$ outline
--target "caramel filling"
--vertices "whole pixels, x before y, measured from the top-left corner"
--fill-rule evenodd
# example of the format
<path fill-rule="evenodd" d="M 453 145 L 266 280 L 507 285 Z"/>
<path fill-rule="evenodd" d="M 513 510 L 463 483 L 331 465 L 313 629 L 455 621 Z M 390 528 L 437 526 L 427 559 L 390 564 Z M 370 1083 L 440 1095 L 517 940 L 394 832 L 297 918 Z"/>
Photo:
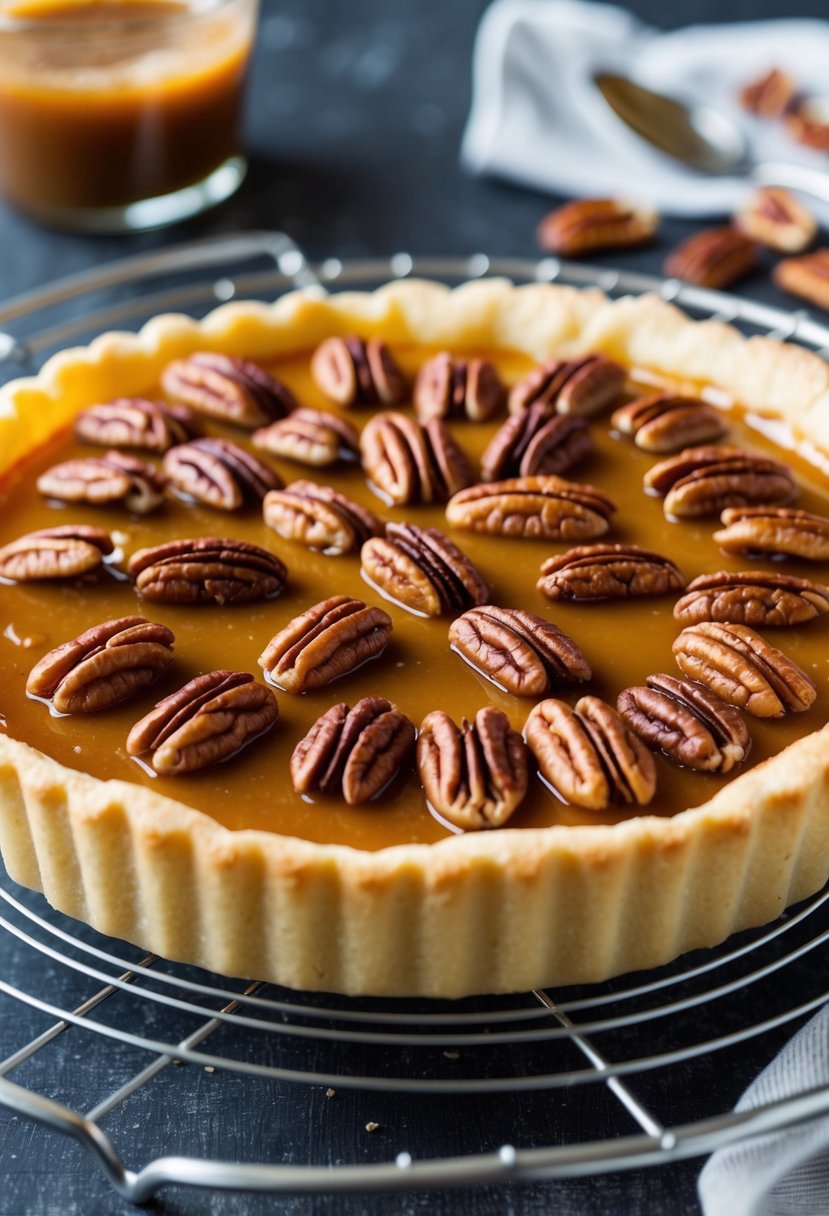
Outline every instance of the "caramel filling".
<path fill-rule="evenodd" d="M 501 692 L 448 649 L 449 618 L 422 619 L 384 601 L 361 578 L 358 554 L 332 558 L 285 541 L 265 527 L 258 509 L 227 513 L 170 499 L 158 513 L 138 519 L 121 510 L 45 504 L 35 488 L 37 474 L 57 461 L 100 451 L 64 436 L 30 458 L 0 485 L 0 545 L 36 528 L 72 523 L 110 527 L 126 559 L 138 548 L 192 535 L 233 536 L 270 548 L 289 566 L 289 587 L 280 599 L 238 608 L 191 608 L 140 601 L 128 582 L 108 575 L 85 583 L 0 585 L 0 727 L 71 768 L 147 786 L 197 808 L 231 829 L 252 828 L 371 850 L 407 842 L 431 842 L 446 836 L 447 828 L 429 813 L 413 766 L 374 803 L 354 808 L 327 797 L 303 798 L 293 792 L 287 768 L 292 748 L 328 706 L 372 694 L 387 695 L 418 725 L 429 711 L 442 708 L 458 722 L 488 703 L 503 709 L 520 731 L 534 702 Z M 296 697 L 279 692 L 280 719 L 275 730 L 226 763 L 177 780 L 152 777 L 125 753 L 126 733 L 152 705 L 198 673 L 224 666 L 262 676 L 256 660 L 272 636 L 303 609 L 337 592 L 385 606 L 395 622 L 391 641 L 381 658 L 321 690 Z M 550 604 L 534 588 L 542 561 L 568 545 L 477 536 L 448 528 L 442 507 L 388 508 L 370 491 L 356 462 L 321 471 L 274 459 L 286 483 L 306 477 L 329 484 L 389 520 L 408 521 L 444 530 L 468 555 L 491 585 L 493 604 L 525 608 L 555 622 L 581 645 L 595 673 L 589 684 L 556 694 L 571 703 L 588 691 L 614 703 L 620 690 L 660 671 L 678 675 L 670 645 L 681 628 L 671 615 L 675 597 L 585 604 Z M 103 620 L 137 613 L 170 626 L 176 637 L 175 662 L 156 685 L 113 710 L 94 715 L 57 718 L 25 695 L 26 678 L 33 664 L 50 649 Z M 641 477 L 657 459 L 639 451 L 630 440 L 612 436 L 606 415 L 592 424 L 596 453 L 567 475 L 600 488 L 619 506 L 606 540 L 638 544 L 673 558 L 688 580 L 705 572 L 742 569 L 777 570 L 821 582 L 826 570 L 818 564 L 787 560 L 783 566 L 722 555 L 711 538 L 717 518 L 678 523 L 665 520 L 660 499 L 645 496 Z M 658 756 L 658 793 L 643 813 L 668 815 L 704 802 L 725 782 L 826 723 L 829 685 L 828 623 L 825 617 L 804 626 L 763 631 L 813 678 L 819 693 L 811 710 L 775 721 L 747 720 L 754 744 L 748 761 L 725 779 L 691 773 Z M 515 828 L 616 822 L 644 811 L 616 806 L 601 815 L 562 804 L 535 775 L 527 798 L 508 823 Z M 308 375 L 308 353 L 276 362 L 269 369 L 295 391 L 302 404 L 331 409 Z M 829 486 L 815 470 L 793 455 L 787 457 L 802 487 L 797 506 L 829 515 Z M 450 423 L 454 436 L 475 462 L 502 420 L 486 424 Z M 731 441 L 781 457 L 780 451 L 730 411 Z M 506 354 L 495 359 L 507 384 L 514 383 L 532 367 L 526 358 Z M 394 353 L 411 376 L 434 351 L 396 348 Z M 243 432 L 207 423 L 208 430 L 247 445 Z M 372 412 L 355 410 L 347 416 L 361 427 Z"/>

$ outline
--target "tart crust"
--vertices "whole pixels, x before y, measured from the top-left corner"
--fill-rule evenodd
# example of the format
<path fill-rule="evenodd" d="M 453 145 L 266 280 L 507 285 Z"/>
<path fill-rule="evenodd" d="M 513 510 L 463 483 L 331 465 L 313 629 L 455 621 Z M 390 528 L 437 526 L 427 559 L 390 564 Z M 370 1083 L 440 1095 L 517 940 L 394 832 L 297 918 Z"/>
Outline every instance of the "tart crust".
<path fill-rule="evenodd" d="M 61 911 L 167 957 L 230 974 L 266 979 L 293 987 L 377 995 L 449 997 L 596 981 L 624 972 L 659 965 L 692 948 L 714 945 L 737 930 L 765 923 L 824 885 L 829 875 L 829 732 L 828 728 L 800 740 L 733 781 L 705 804 L 667 818 L 644 815 L 612 826 L 503 829 L 369 852 L 255 831 L 228 831 L 208 816 L 145 788 L 69 770 L 25 744 L 0 734 L 0 849 L 11 878 L 43 893 Z M 156 317 L 137 335 L 110 333 L 51 359 L 37 377 L 13 382 L 0 390 L 0 474 L 65 426 L 90 400 L 147 393 L 169 361 L 205 347 L 264 361 L 286 352 L 309 351 L 326 336 L 352 333 L 455 349 L 519 350 L 537 360 L 597 351 L 677 381 L 703 382 L 747 408 L 784 424 L 796 440 L 829 454 L 829 367 L 815 355 L 769 338 L 745 338 L 726 324 L 690 321 L 678 309 L 653 296 L 609 301 L 598 291 L 488 280 L 453 289 L 419 280 L 395 283 L 370 294 L 293 293 L 272 304 L 226 304 L 200 322 L 178 315 Z"/>

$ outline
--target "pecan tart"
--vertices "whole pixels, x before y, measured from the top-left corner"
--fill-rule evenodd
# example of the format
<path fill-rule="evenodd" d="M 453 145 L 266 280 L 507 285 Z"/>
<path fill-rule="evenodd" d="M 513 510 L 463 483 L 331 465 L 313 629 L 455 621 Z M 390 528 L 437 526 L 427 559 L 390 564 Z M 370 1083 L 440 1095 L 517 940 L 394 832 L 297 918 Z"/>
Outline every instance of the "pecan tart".
<path fill-rule="evenodd" d="M 653 296 L 611 302 L 598 292 L 491 280 L 453 289 L 417 280 L 325 298 L 299 292 L 271 304 L 229 303 L 203 320 L 158 316 L 136 335 L 110 333 L 51 359 L 37 376 L 0 388 L 0 849 L 9 874 L 64 912 L 163 955 L 229 974 L 346 993 L 448 997 L 587 982 L 663 962 L 769 920 L 822 886 L 829 875 L 829 476 L 829 366 L 802 349 L 693 320 Z M 380 435 L 384 484 L 419 488 L 378 498 Z M 498 388 L 479 409 L 481 367 Z"/>

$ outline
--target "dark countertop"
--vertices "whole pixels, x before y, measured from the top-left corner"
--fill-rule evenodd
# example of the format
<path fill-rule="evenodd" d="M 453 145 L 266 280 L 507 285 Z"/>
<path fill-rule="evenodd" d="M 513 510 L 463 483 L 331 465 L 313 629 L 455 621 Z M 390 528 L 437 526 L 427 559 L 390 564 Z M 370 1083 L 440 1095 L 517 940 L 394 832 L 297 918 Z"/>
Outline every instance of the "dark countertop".
<path fill-rule="evenodd" d="M 404 0 L 279 0 L 265 0 L 249 115 L 250 175 L 241 193 L 218 211 L 177 229 L 128 238 L 81 238 L 43 232 L 9 211 L 0 211 L 0 299 L 109 259 L 202 235 L 255 227 L 286 229 L 312 257 L 384 255 L 401 250 L 425 254 L 536 255 L 533 228 L 552 200 L 545 196 L 461 175 L 456 152 L 469 101 L 469 62 L 481 0 L 426 0 L 415 7 Z M 273 1156 L 274 1141 L 284 1146 L 284 1160 L 356 1160 L 364 1152 L 366 1119 L 382 1124 L 371 1159 L 391 1158 L 400 1148 L 440 1154 L 471 1143 L 545 1143 L 603 1123 L 606 1096 L 565 1091 L 554 1097 L 509 1094 L 436 1106 L 404 1097 L 347 1095 L 328 1105 L 318 1090 L 295 1086 L 286 1093 L 214 1089 L 203 1076 L 185 1087 L 173 1110 L 193 1151 L 221 1152 L 211 1133 L 226 1119 L 248 1143 L 251 1157 Z M 169 1189 L 148 1210 L 163 1213 L 349 1213 L 542 1213 L 696 1213 L 696 1160 L 655 1170 L 463 1192 L 359 1198 L 265 1198 Z M 114 1196 L 88 1159 L 75 1144 L 0 1110 L 0 1216 L 85 1216 L 134 1210 Z M 687 1123 L 716 1108 L 724 1112 L 787 1036 L 784 1030 L 653 1079 L 644 1078 L 638 1092 L 659 1103 L 665 1118 Z M 641 0 L 631 8 L 663 25 L 777 15 L 824 16 L 825 0 L 800 1 L 794 13 L 782 0 L 680 0 L 669 7 Z M 90 1104 L 124 1076 L 89 1038 L 75 1032 L 62 1057 L 76 1084 L 79 1107 Z M 145 1087 L 122 1111 L 122 1129 L 159 1125 L 162 1152 L 170 1084 Z M 0 1060 L 29 1039 L 45 1023 L 4 997 L 0 1001 Z M 613 259 L 619 265 L 657 272 L 667 249 L 694 226 L 668 221 L 657 247 Z M 0 978 L 25 985 L 31 956 L 0 930 Z M 781 304 L 789 304 L 761 273 L 744 286 L 747 294 Z M 52 1089 L 47 1062 L 27 1073 L 32 1084 Z M 700 1011 L 700 1034 L 713 1015 Z M 66 977 L 55 968 L 54 983 L 63 986 Z M 75 999 L 61 987 L 58 1000 Z M 608 1108 L 608 1133 L 616 1125 Z"/>

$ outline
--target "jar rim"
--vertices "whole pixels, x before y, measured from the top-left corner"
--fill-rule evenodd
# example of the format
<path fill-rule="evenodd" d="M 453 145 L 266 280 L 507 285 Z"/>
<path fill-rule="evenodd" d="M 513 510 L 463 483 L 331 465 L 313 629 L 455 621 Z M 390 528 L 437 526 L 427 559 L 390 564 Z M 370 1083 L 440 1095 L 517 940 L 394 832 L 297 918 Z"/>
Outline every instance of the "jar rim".
<path fill-rule="evenodd" d="M 35 0 L 29 3 L 13 0 L 10 4 L 0 0 L 0 34 L 22 32 L 52 36 L 94 31 L 110 32 L 117 37 L 133 32 L 190 20 L 215 13 L 233 4 L 236 0 L 91 0 Z M 84 20 L 76 23 L 66 21 L 66 15 L 74 8 L 83 8 L 87 10 Z M 101 9 L 101 18 L 90 15 L 89 8 L 93 5 Z M 31 15 L 40 7 L 49 15 L 39 16 Z M 157 7 L 158 13 L 149 12 L 150 6 Z M 117 33 L 112 28 L 117 14 Z M 130 15 L 131 6 L 139 10 Z"/>

